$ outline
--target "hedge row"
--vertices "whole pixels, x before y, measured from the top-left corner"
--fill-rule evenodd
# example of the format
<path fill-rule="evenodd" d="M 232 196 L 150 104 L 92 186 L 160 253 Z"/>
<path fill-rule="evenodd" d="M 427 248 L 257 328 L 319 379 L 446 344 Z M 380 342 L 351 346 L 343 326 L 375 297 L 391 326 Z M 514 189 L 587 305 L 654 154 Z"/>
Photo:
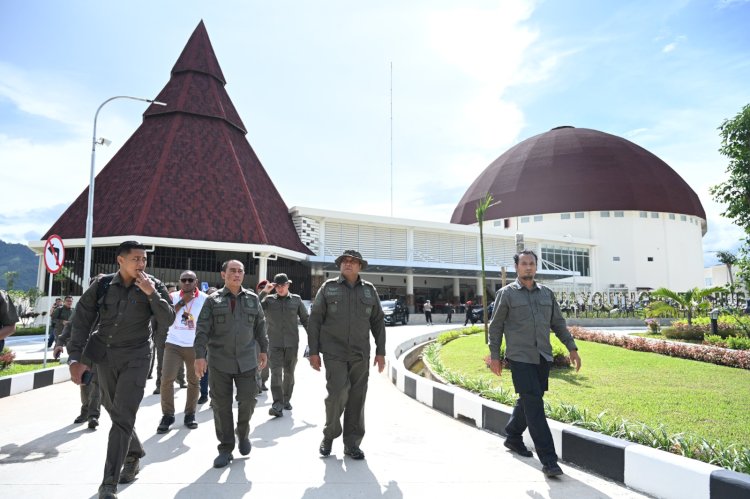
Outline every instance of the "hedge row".
<path fill-rule="evenodd" d="M 572 326 L 568 328 L 575 339 L 600 343 L 621 347 L 631 350 L 655 353 L 692 360 L 745 369 L 750 369 L 750 350 L 731 350 L 715 346 L 690 344 L 631 336 L 610 334 L 600 332 L 588 331 L 579 327 Z"/>

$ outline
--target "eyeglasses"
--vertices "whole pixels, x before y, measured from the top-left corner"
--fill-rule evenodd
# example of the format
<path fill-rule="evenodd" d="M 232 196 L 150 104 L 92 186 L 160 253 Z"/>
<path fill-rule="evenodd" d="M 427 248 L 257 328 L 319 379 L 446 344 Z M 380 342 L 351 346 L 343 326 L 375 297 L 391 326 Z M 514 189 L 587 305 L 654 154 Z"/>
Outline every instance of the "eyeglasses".
<path fill-rule="evenodd" d="M 195 281 L 195 279 L 193 278 L 182 278 L 179 280 L 183 283 L 191 283 Z"/>

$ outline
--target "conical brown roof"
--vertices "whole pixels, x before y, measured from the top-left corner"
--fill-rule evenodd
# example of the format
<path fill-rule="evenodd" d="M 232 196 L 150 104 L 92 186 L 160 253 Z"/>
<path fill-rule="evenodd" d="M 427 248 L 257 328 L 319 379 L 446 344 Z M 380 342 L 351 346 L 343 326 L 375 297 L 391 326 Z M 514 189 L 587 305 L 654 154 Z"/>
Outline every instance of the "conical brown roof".
<path fill-rule="evenodd" d="M 142 124 L 96 177 L 93 237 L 129 235 L 209 241 L 273 245 L 309 254 L 297 235 L 286 205 L 245 137 L 246 130 L 224 87 L 225 81 L 202 20 L 193 33 L 172 70 L 171 78 L 155 100 L 166 102 L 167 107 L 152 105 L 146 110 Z M 85 236 L 88 187 L 51 227 L 44 239 L 53 233 L 65 238 L 81 238 Z"/>

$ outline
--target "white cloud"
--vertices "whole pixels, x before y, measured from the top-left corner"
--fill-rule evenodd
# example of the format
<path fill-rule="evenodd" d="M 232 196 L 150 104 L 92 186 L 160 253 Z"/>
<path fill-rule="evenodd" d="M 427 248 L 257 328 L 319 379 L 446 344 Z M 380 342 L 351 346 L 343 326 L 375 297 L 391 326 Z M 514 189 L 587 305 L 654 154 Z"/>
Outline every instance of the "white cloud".
<path fill-rule="evenodd" d="M 677 45 L 677 43 L 675 42 L 673 42 L 666 45 L 662 48 L 662 52 L 664 53 L 668 53 L 673 51 L 676 49 Z"/>

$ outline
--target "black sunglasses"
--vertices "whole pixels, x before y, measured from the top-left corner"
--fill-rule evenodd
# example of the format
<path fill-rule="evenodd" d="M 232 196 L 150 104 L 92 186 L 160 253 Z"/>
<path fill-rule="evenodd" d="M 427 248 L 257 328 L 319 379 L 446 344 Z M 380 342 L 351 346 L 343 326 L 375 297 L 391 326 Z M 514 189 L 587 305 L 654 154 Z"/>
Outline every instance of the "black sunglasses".
<path fill-rule="evenodd" d="M 184 283 L 191 283 L 195 281 L 195 279 L 193 278 L 181 278 L 180 281 Z"/>

